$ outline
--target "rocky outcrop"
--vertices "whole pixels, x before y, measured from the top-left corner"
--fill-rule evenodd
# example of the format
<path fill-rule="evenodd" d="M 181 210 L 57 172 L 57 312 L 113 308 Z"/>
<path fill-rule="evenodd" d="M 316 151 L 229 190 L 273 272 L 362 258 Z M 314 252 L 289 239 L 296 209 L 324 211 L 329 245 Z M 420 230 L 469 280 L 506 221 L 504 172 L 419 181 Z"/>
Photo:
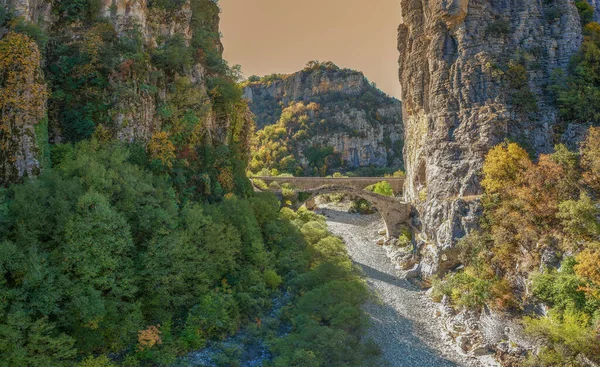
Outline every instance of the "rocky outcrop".
<path fill-rule="evenodd" d="M 19 181 L 25 177 L 31 178 L 38 174 L 40 169 L 40 150 L 39 141 L 48 135 L 43 130 L 47 131 L 46 108 L 47 91 L 40 65 L 41 57 L 37 45 L 28 37 L 20 34 L 10 33 L 0 41 L 0 188 Z"/>
<path fill-rule="evenodd" d="M 495 356 L 503 366 L 521 365 L 528 351 L 534 350 L 535 345 L 524 332 L 520 321 L 513 315 L 507 313 L 495 311 L 485 307 L 479 311 L 453 307 L 448 297 L 444 296 L 438 304 L 433 316 L 441 321 L 442 327 L 440 331 L 444 340 L 451 344 L 456 346 L 459 352 L 472 357 L 478 357 L 486 355 Z"/>
<path fill-rule="evenodd" d="M 22 17 L 29 22 L 33 22 L 45 28 L 51 24 L 55 18 L 52 13 L 52 2 L 45 0 L 0 0 L 0 5 L 15 12 L 15 14 Z"/>
<path fill-rule="evenodd" d="M 213 33 L 218 34 L 219 30 L 219 15 L 218 7 L 209 1 L 203 2 L 213 5 L 202 8 L 207 14 L 194 14 L 191 0 L 184 1 L 181 5 L 172 9 L 165 9 L 157 7 L 149 8 L 147 0 L 103 0 L 101 13 L 106 19 L 110 19 L 118 34 L 126 34 L 132 31 L 140 31 L 143 37 L 146 47 L 151 48 L 161 47 L 165 41 L 175 36 L 182 36 L 188 46 L 194 36 L 192 22 L 201 22 L 198 18 L 207 23 L 206 27 Z M 168 91 L 167 85 L 161 85 L 159 93 L 154 95 L 143 89 L 142 85 L 152 85 L 151 74 L 159 71 L 148 63 L 147 68 L 149 72 L 144 75 L 113 75 L 112 82 L 116 89 L 125 86 L 130 92 L 124 96 L 115 94 L 115 104 L 113 120 L 114 134 L 118 139 L 131 142 L 137 140 L 148 141 L 155 131 L 160 131 L 162 127 L 161 121 L 157 113 L 157 107 L 166 102 Z M 183 73 L 198 91 L 198 100 L 209 100 L 206 88 L 205 81 L 207 77 L 207 71 L 204 65 L 200 63 L 196 63 Z M 222 55 L 223 48 L 218 36 L 214 42 L 219 54 Z M 211 135 L 218 135 L 216 131 Z"/>
<path fill-rule="evenodd" d="M 530 0 L 508 1 L 476 0 L 402 0 L 402 20 L 398 36 L 399 60 L 405 130 L 405 144 L 404 153 L 407 176 L 405 194 L 418 208 L 424 258 L 423 273 L 427 275 L 446 271 L 458 263 L 453 249 L 455 241 L 477 225 L 477 217 L 481 209 L 477 197 L 481 194 L 480 173 L 484 157 L 490 148 L 508 138 L 523 143 L 536 153 L 551 151 L 554 144 L 553 128 L 557 113 L 544 92 L 554 68 L 567 68 L 570 59 L 581 43 L 581 31 L 578 13 L 571 0 L 544 1 Z"/>
<path fill-rule="evenodd" d="M 306 68 L 302 71 L 289 75 L 277 75 L 265 77 L 258 81 L 250 81 L 245 88 L 244 93 L 256 118 L 258 129 L 277 123 L 284 109 L 294 103 L 315 103 L 319 107 L 308 116 L 311 120 L 310 124 L 318 127 L 316 132 L 311 132 L 294 146 L 295 158 L 306 166 L 308 162 L 304 152 L 311 147 L 332 147 L 335 153 L 339 155 L 344 168 L 351 169 L 369 166 L 402 168 L 402 158 L 403 127 L 401 116 L 401 103 L 397 100 L 387 96 L 368 81 L 361 72 L 347 69 L 341 69 L 330 63 L 326 63 Z"/>

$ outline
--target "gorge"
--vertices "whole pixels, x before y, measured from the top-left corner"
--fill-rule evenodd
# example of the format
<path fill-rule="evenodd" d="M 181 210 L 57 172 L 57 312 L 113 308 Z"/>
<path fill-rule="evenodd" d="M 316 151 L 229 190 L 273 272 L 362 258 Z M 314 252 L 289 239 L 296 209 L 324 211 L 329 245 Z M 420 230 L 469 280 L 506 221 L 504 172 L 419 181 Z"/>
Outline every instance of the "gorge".
<path fill-rule="evenodd" d="M 596 367 L 600 364 L 600 28 L 600 5 L 597 0 L 398 0 L 402 19 L 397 38 L 399 100 L 384 93 L 360 71 L 312 60 L 301 71 L 244 78 L 241 68 L 224 60 L 218 0 L 0 0 L 0 366 L 116 367 L 175 366 L 550 366 Z"/>

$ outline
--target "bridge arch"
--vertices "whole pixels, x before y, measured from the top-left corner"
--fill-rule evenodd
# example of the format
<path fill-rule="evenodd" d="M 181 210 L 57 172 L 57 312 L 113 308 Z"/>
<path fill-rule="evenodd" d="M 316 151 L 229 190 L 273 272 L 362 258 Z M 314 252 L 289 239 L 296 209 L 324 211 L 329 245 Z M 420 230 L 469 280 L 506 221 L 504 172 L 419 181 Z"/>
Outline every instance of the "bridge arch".
<path fill-rule="evenodd" d="M 337 185 L 328 185 L 310 189 L 300 189 L 295 191 L 312 195 L 300 203 L 300 206 L 304 204 L 311 199 L 319 195 L 339 193 L 349 194 L 363 199 L 369 202 L 375 208 L 381 216 L 385 224 L 387 236 L 398 238 L 402 233 L 402 224 L 407 223 L 410 217 L 411 209 L 409 204 L 402 201 L 398 198 L 384 196 L 368 191 L 349 186 Z"/>

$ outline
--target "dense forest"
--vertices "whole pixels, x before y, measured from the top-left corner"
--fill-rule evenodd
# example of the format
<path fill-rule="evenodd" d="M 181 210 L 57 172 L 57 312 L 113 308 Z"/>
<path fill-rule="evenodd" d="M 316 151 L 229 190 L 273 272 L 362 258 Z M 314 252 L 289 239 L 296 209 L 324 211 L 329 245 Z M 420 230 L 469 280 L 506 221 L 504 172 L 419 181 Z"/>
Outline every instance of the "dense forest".
<path fill-rule="evenodd" d="M 167 366 L 185 362 L 187 355 L 246 329 L 266 345 L 268 366 L 360 365 L 377 358 L 377 349 L 362 338 L 367 320 L 360 306 L 370 297 L 359 272 L 350 261 L 341 240 L 328 234 L 324 218 L 305 211 L 280 210 L 279 200 L 272 194 L 255 194 L 246 175 L 253 121 L 242 96 L 238 67 L 230 67 L 221 56 L 217 4 L 209 0 L 192 0 L 187 10 L 180 1 L 149 1 L 148 18 L 178 27 L 183 12 L 188 10 L 190 35 L 179 33 L 149 37 L 146 30 L 118 14 L 116 5 L 103 13 L 100 0 L 53 1 L 48 23 L 29 21 L 10 7 L 0 7 L 0 162 L 2 173 L 0 200 L 0 366 Z M 242 352 L 223 350 L 218 365 L 239 365 Z M 270 316 L 275 302 L 279 302 L 279 316 Z"/>

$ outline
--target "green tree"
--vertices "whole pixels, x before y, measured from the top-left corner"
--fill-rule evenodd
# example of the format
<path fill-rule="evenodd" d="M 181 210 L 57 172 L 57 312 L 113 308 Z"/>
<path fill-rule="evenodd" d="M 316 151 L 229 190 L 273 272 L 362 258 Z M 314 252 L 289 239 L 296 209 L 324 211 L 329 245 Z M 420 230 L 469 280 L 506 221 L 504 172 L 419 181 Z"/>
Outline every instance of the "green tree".
<path fill-rule="evenodd" d="M 67 223 L 65 229 L 65 241 L 56 255 L 62 259 L 61 269 L 68 279 L 68 301 L 65 307 L 71 317 L 70 326 L 72 333 L 82 345 L 82 349 L 89 350 L 101 347 L 113 350 L 125 347 L 139 328 L 141 316 L 139 306 L 135 301 L 136 287 L 134 283 L 133 251 L 134 247 L 130 228 L 124 217 L 116 212 L 110 205 L 107 198 L 94 192 L 89 192 L 78 201 L 75 213 Z"/>

